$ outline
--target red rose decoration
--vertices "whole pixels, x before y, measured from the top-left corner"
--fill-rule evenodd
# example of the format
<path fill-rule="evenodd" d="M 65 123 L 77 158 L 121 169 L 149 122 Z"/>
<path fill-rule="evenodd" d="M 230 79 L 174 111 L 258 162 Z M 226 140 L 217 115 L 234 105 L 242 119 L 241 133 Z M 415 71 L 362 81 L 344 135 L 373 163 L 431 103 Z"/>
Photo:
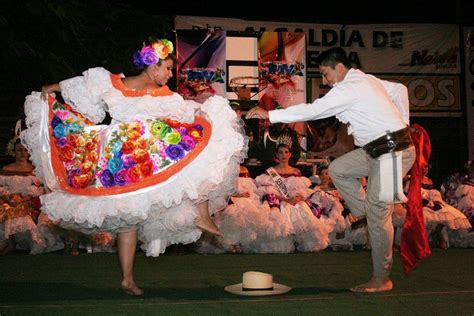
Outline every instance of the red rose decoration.
<path fill-rule="evenodd" d="M 139 165 L 141 173 L 144 177 L 149 176 L 153 174 L 153 163 L 149 160 Z"/>
<path fill-rule="evenodd" d="M 149 160 L 149 156 L 148 152 L 142 149 L 136 149 L 133 154 L 133 158 L 134 158 L 136 162 L 141 163 L 145 162 L 145 161 Z"/>
<path fill-rule="evenodd" d="M 130 154 L 135 150 L 136 146 L 135 142 L 131 140 L 128 140 L 122 144 L 122 150 L 123 154 Z"/>
<path fill-rule="evenodd" d="M 87 187 L 90 182 L 92 178 L 90 173 L 86 173 L 88 174 L 81 174 L 72 176 L 71 183 L 71 185 L 75 188 L 83 188 Z"/>

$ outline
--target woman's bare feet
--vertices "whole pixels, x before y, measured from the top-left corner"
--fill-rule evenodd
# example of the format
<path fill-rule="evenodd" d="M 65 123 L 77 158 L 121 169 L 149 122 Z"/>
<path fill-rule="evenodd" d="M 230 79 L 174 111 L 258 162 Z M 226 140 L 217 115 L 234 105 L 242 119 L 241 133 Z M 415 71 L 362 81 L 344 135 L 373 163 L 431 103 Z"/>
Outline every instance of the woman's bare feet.
<path fill-rule="evenodd" d="M 78 256 L 80 255 L 79 248 L 79 241 L 77 240 L 73 240 L 71 245 L 70 254 L 73 256 Z"/>
<path fill-rule="evenodd" d="M 79 241 L 68 240 L 64 242 L 64 247 L 63 254 L 66 255 L 78 256 L 80 255 L 78 247 L 79 243 Z"/>
<path fill-rule="evenodd" d="M 198 207 L 199 219 L 196 224 L 197 228 L 210 233 L 218 237 L 223 237 L 223 234 L 213 221 L 210 216 L 209 213 L 209 205 L 208 201 L 205 201 L 198 204 Z"/>
<path fill-rule="evenodd" d="M 393 288 L 393 283 L 389 278 L 385 279 L 381 279 L 374 277 L 373 277 L 366 283 L 364 283 L 351 288 L 349 289 L 353 292 L 360 292 L 371 293 L 380 292 L 391 291 Z"/>
<path fill-rule="evenodd" d="M 201 216 L 199 220 L 196 224 L 197 228 L 210 233 L 218 237 L 223 237 L 223 234 L 210 217 L 206 216 Z"/>
<path fill-rule="evenodd" d="M 8 239 L 6 240 L 0 240 L 0 254 L 8 245 Z"/>
<path fill-rule="evenodd" d="M 137 286 L 134 282 L 135 281 L 129 281 L 123 280 L 121 286 L 123 291 L 127 294 L 135 296 L 139 296 L 143 294 L 145 292 Z"/>

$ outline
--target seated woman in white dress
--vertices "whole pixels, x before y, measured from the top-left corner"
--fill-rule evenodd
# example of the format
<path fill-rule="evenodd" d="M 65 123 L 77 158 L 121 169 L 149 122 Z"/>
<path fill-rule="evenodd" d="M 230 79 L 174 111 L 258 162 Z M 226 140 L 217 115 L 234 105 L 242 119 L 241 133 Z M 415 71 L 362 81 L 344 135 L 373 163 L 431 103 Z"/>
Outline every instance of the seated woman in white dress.
<path fill-rule="evenodd" d="M 20 143 L 20 139 L 15 137 L 10 144 L 12 153 L 15 157 L 15 162 L 4 166 L 0 171 L 0 255 L 16 250 L 17 242 L 21 248 L 31 249 L 35 245 L 38 247 L 43 247 L 44 241 L 38 228 L 35 221 L 39 214 L 39 196 L 45 192 L 39 180 L 33 174 L 34 167 L 28 160 L 28 153 L 25 147 Z"/>
<path fill-rule="evenodd" d="M 334 186 L 331 179 L 326 166 L 322 166 L 318 171 L 318 173 L 321 183 L 315 187 L 315 191 L 311 196 L 309 200 L 311 202 L 310 206 L 314 215 L 321 219 L 325 225 L 330 235 L 330 243 L 333 250 L 346 249 L 352 249 L 351 232 L 351 218 L 349 209 L 344 209 L 342 202 L 342 198 Z"/>
<path fill-rule="evenodd" d="M 260 198 L 257 194 L 257 188 L 254 179 L 250 178 L 249 173 L 246 167 L 241 166 L 240 172 L 237 184 L 237 192 L 233 195 L 229 204 L 224 210 L 215 214 L 215 221 L 219 228 L 225 235 L 221 238 L 217 239 L 211 236 L 204 236 L 198 241 L 196 249 L 199 253 L 289 253 L 294 252 L 294 240 L 292 226 L 283 214 L 278 211 L 272 210 L 267 203 L 261 203 Z"/>
<path fill-rule="evenodd" d="M 471 226 L 470 230 L 465 229 L 454 231 L 449 231 L 449 239 L 451 244 L 456 247 L 460 247 L 465 248 L 470 247 L 474 247 L 474 230 L 472 227 L 474 224 L 474 182 L 465 181 L 467 182 L 460 184 L 456 190 L 455 194 L 457 201 L 455 207 L 459 209 L 468 219 Z"/>
<path fill-rule="evenodd" d="M 172 55 L 173 45 L 169 40 L 150 38 L 134 56 L 135 65 L 144 70 L 136 76 L 126 77 L 122 74 L 112 74 L 103 68 L 89 69 L 79 76 L 43 88 L 43 95 L 60 91 L 66 103 L 62 104 L 49 95 L 46 102 L 37 91 L 26 98 L 25 111 L 29 128 L 21 134 L 37 169 L 37 173 L 52 192 L 42 197 L 42 209 L 54 220 L 59 219 L 62 227 L 74 229 L 89 234 L 106 231 L 117 235 L 118 252 L 122 270 L 122 288 L 127 294 L 140 295 L 144 292 L 136 285 L 133 275 L 134 255 L 138 237 L 142 242 L 141 246 L 149 256 L 159 256 L 170 244 L 195 242 L 204 230 L 216 235 L 222 234 L 209 216 L 225 207 L 229 196 L 233 193 L 235 181 L 247 147 L 241 126 L 234 111 L 230 108 L 226 99 L 216 96 L 211 97 L 202 104 L 186 100 L 170 90 L 166 84 L 171 77 L 176 58 Z M 95 125 L 104 119 L 107 111 L 112 119 L 111 125 Z"/>
<path fill-rule="evenodd" d="M 465 165 L 464 171 L 457 172 L 450 176 L 448 180 L 444 182 L 441 188 L 443 199 L 448 203 L 462 212 L 468 219 L 470 224 L 474 227 L 474 177 L 473 162 L 469 160 Z M 465 230 L 449 231 L 449 242 L 455 247 L 467 248 L 468 247 L 474 247 L 474 230 L 471 226 L 470 230 Z"/>
<path fill-rule="evenodd" d="M 315 216 L 308 205 L 305 201 L 314 191 L 310 189 L 311 181 L 307 178 L 302 176 L 300 170 L 289 165 L 289 161 L 291 154 L 289 146 L 282 143 L 277 146 L 276 157 L 279 162 L 276 166 L 268 169 L 266 173 L 261 175 L 256 178 L 258 189 L 258 194 L 273 208 L 277 208 L 287 217 L 287 221 L 293 226 L 297 250 L 306 252 L 324 250 L 329 245 L 329 232 L 322 220 Z"/>
<path fill-rule="evenodd" d="M 433 182 L 427 176 L 429 169 L 428 163 L 423 169 L 423 177 L 421 181 L 421 192 L 423 207 L 423 213 L 426 229 L 429 236 L 430 245 L 437 248 L 446 249 L 449 247 L 449 240 L 448 233 L 451 231 L 468 231 L 472 228 L 468 219 L 461 211 L 445 202 L 442 197 L 441 192 L 433 187 Z M 403 205 L 399 205 L 395 210 L 393 217 L 395 226 L 402 226 L 406 211 L 403 207 Z M 396 244 L 400 241 L 398 232 L 395 239 Z M 408 187 L 408 183 L 406 183 L 404 188 Z"/>

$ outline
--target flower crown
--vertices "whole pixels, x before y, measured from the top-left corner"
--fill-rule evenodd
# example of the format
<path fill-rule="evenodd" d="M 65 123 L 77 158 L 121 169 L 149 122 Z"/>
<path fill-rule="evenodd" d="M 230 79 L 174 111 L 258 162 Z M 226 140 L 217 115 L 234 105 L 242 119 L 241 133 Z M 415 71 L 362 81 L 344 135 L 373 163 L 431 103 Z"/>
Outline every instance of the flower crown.
<path fill-rule="evenodd" d="M 140 51 L 136 51 L 133 56 L 133 61 L 134 65 L 140 68 L 150 65 L 157 64 L 161 60 L 163 60 L 167 58 L 169 54 L 173 52 L 174 48 L 172 42 L 166 39 L 162 39 L 152 43 L 149 45 L 144 45 Z"/>

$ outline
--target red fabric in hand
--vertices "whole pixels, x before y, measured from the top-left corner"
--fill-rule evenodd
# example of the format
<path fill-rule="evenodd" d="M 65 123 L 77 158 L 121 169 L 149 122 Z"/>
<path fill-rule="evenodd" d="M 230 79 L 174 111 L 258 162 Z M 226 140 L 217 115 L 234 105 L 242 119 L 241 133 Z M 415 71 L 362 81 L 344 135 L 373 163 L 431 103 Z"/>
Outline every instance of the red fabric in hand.
<path fill-rule="evenodd" d="M 416 151 L 416 158 L 410 172 L 411 175 L 408 193 L 407 212 L 406 218 L 403 227 L 401 238 L 400 253 L 405 274 L 409 275 L 419 261 L 429 256 L 431 252 L 425 228 L 421 192 L 421 180 L 423 176 L 422 172 L 424 165 L 428 163 L 431 152 L 431 146 L 429 136 L 425 129 L 414 123 L 411 127 L 411 135 Z"/>

